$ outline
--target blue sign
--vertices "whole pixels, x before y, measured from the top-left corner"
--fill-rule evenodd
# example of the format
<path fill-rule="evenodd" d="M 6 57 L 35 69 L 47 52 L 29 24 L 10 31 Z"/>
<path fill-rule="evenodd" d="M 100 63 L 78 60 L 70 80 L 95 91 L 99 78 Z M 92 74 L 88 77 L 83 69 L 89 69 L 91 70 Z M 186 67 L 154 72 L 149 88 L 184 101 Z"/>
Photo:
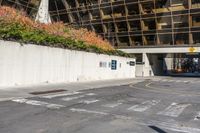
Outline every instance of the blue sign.
<path fill-rule="evenodd" d="M 111 70 L 117 70 L 117 61 L 116 60 L 112 60 L 111 63 Z"/>

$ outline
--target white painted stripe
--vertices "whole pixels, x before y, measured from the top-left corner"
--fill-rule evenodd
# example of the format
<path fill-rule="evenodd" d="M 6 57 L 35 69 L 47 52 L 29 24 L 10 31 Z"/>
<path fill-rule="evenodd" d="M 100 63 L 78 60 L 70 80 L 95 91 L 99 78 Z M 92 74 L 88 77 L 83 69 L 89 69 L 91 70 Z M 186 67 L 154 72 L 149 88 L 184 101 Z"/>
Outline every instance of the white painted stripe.
<path fill-rule="evenodd" d="M 101 106 L 105 107 L 114 108 L 122 104 L 123 103 L 112 103 L 103 105 Z"/>
<path fill-rule="evenodd" d="M 96 111 L 83 109 L 77 108 L 71 108 L 70 110 L 74 112 L 78 112 L 82 113 L 80 112 L 85 113 L 94 114 L 105 115 L 109 115 L 107 114 L 109 113 Z"/>
<path fill-rule="evenodd" d="M 11 100 L 14 102 L 27 104 L 31 105 L 38 106 L 46 107 L 52 109 L 57 109 L 65 107 L 65 106 L 57 104 L 53 104 L 41 101 L 31 100 L 25 99 L 21 98 L 23 99 L 17 99 Z"/>
<path fill-rule="evenodd" d="M 48 99 L 59 97 L 65 96 L 69 96 L 79 94 L 83 93 L 82 92 L 78 92 L 74 91 L 76 92 L 70 92 L 66 93 L 56 94 L 52 95 L 42 96 L 44 98 L 50 98 Z"/>
<path fill-rule="evenodd" d="M 78 96 L 70 97 L 65 97 L 60 99 L 64 101 L 69 101 L 74 100 L 88 96 L 92 96 L 97 95 L 93 93 L 89 93 L 87 94 Z"/>
<path fill-rule="evenodd" d="M 92 114 L 105 115 L 109 115 L 113 116 L 118 119 L 129 120 L 133 119 L 131 118 L 133 117 L 130 117 L 122 115 L 112 114 L 104 112 L 96 111 L 92 110 L 88 110 L 79 108 L 73 108 L 69 109 L 73 112 L 84 113 Z"/>
<path fill-rule="evenodd" d="M 85 95 L 89 96 L 95 96 L 97 94 L 93 93 L 89 93 Z"/>
<path fill-rule="evenodd" d="M 128 120 L 132 120 L 134 118 L 122 115 L 110 114 L 112 115 L 116 118 L 119 119 Z"/>
<path fill-rule="evenodd" d="M 69 101 L 74 100 L 88 96 L 93 96 L 97 94 L 91 93 L 87 93 L 89 94 L 79 95 L 81 96 L 68 97 L 61 98 L 61 100 L 65 101 Z"/>
<path fill-rule="evenodd" d="M 161 101 L 159 100 L 152 100 L 150 101 L 146 101 L 140 104 L 135 105 L 129 108 L 128 109 L 128 110 L 133 111 L 141 112 L 145 111 L 155 105 L 159 103 Z"/>
<path fill-rule="evenodd" d="M 177 117 L 183 112 L 185 108 L 189 106 L 191 104 L 183 104 L 173 103 L 163 111 L 162 111 L 157 114 L 162 115 L 174 117 Z"/>
<path fill-rule="evenodd" d="M 80 103 L 89 104 L 98 102 L 100 100 L 95 100 L 97 99 L 93 100 L 84 100 L 80 101 Z"/>
<path fill-rule="evenodd" d="M 153 81 L 160 81 L 160 79 L 153 79 Z"/>
<path fill-rule="evenodd" d="M 65 101 L 69 101 L 74 100 L 85 97 L 85 95 L 79 95 L 81 96 L 74 97 L 70 97 L 62 98 L 61 100 Z"/>
<path fill-rule="evenodd" d="M 8 98 L 0 98 L 0 102 L 9 101 L 10 101 L 14 99 L 19 99 L 23 97 L 10 97 Z"/>

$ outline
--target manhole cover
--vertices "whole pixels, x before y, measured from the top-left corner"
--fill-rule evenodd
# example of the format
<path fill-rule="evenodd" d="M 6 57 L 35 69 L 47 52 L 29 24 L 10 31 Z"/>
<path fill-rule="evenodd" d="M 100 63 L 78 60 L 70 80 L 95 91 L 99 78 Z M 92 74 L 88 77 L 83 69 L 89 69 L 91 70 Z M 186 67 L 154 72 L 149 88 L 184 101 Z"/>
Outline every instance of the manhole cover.
<path fill-rule="evenodd" d="M 59 89 L 55 90 L 41 91 L 32 92 L 29 94 L 35 95 L 39 95 L 43 94 L 54 93 L 68 91 L 63 89 L 62 89 Z"/>

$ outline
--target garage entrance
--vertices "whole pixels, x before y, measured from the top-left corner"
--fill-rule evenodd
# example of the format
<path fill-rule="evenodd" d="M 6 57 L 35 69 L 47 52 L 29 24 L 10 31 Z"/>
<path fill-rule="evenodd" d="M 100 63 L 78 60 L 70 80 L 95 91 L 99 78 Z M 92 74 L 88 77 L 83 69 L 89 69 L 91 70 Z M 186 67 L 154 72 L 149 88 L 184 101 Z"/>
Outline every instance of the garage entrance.
<path fill-rule="evenodd" d="M 200 75 L 200 54 L 198 53 L 192 53 L 194 54 L 188 53 L 189 54 L 185 53 L 187 54 L 174 54 L 172 69 L 172 73 L 178 74 L 195 75 Z"/>

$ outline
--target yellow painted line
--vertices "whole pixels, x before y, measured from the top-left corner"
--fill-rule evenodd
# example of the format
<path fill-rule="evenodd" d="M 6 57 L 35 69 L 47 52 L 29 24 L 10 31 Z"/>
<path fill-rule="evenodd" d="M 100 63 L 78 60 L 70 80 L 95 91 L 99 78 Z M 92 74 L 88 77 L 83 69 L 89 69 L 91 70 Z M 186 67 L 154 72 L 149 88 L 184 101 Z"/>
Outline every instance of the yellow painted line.
<path fill-rule="evenodd" d="M 200 95 L 200 93 L 188 93 L 190 92 L 186 93 L 184 92 L 186 91 L 177 91 L 171 90 L 167 90 L 167 88 L 161 88 L 149 86 L 154 82 L 151 82 L 145 85 L 147 88 L 156 89 L 156 90 L 169 92 L 170 94 L 174 93 L 172 94 L 180 94 L 189 95 L 187 94 L 192 95 Z"/>
<path fill-rule="evenodd" d="M 154 82 L 150 82 L 150 83 L 145 84 L 145 88 L 146 87 L 151 89 L 140 88 L 133 85 L 134 84 L 129 85 L 129 87 L 134 88 L 139 90 L 143 90 L 152 92 L 161 93 L 171 94 L 184 95 L 190 95 L 193 96 L 191 95 L 200 96 L 200 93 L 188 93 L 190 92 L 185 93 L 184 91 L 177 91 L 171 90 L 167 90 L 167 88 L 161 88 L 149 86 Z"/>

